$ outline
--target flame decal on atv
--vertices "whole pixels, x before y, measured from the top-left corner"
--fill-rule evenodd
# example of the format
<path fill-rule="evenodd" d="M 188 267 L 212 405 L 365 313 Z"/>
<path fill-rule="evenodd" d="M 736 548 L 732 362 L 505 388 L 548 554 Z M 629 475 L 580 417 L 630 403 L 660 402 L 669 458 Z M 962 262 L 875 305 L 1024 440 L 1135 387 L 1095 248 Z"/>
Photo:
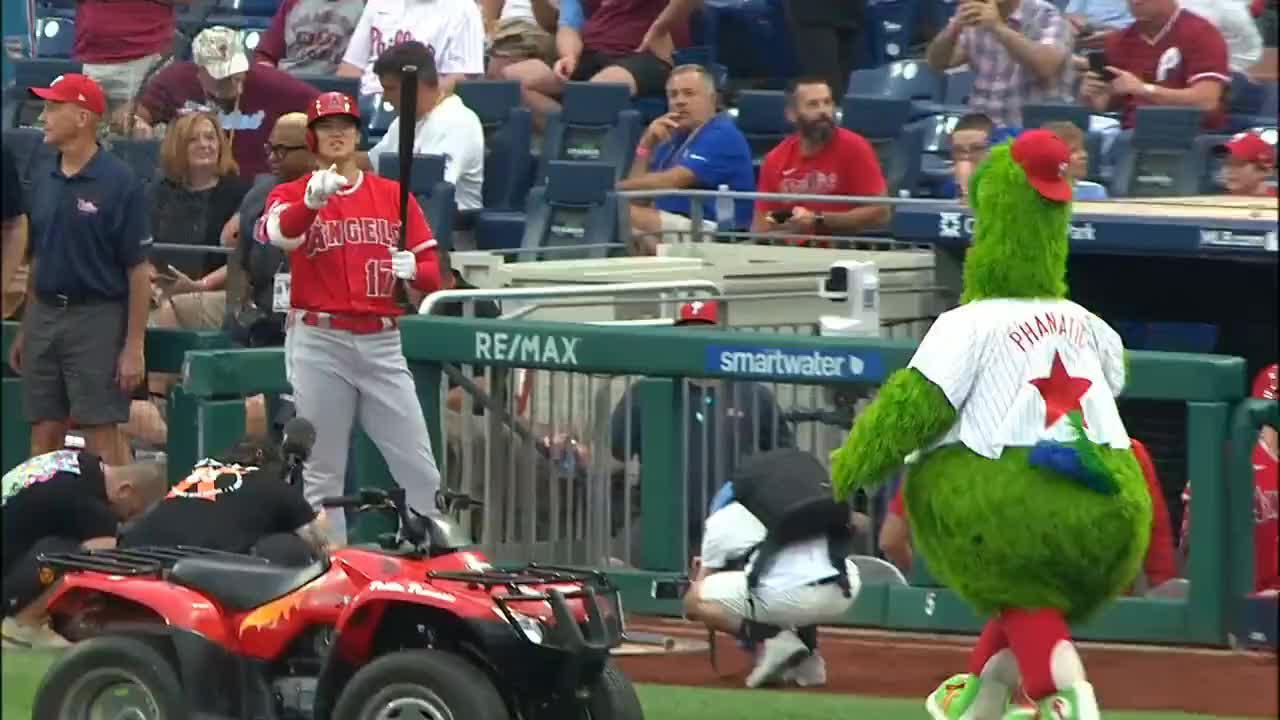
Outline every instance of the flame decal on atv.
<path fill-rule="evenodd" d="M 243 634 L 251 628 L 256 629 L 269 629 L 273 628 L 288 618 L 301 605 L 301 595 L 296 593 L 273 601 L 256 609 L 244 618 L 240 625 L 239 633 Z"/>

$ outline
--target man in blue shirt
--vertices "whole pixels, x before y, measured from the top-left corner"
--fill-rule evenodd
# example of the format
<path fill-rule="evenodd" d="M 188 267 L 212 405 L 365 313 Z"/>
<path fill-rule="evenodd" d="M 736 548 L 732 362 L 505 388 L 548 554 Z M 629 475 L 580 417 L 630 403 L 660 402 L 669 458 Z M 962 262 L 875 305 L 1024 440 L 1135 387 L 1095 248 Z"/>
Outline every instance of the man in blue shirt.
<path fill-rule="evenodd" d="M 755 181 L 750 148 L 744 136 L 728 116 L 717 112 L 717 94 L 714 80 L 704 67 L 696 65 L 685 65 L 674 69 L 667 83 L 668 113 L 654 120 L 644 133 L 635 151 L 635 158 L 628 177 L 617 185 L 619 190 L 675 190 L 690 189 L 715 190 L 725 185 L 731 191 L 754 192 Z M 659 197 L 650 206 L 647 201 L 630 203 L 630 222 L 632 233 L 629 245 L 634 255 L 654 255 L 661 241 L 672 241 L 671 234 L 686 233 L 692 229 L 690 198 L 678 195 Z M 701 204 L 704 232 L 748 228 L 752 219 L 753 203 L 750 199 L 734 201 L 731 217 L 717 217 L 716 200 L 707 197 Z"/>
<path fill-rule="evenodd" d="M 65 74 L 46 88 L 33 88 L 31 93 L 43 99 L 44 142 L 59 150 L 52 163 L 34 168 L 31 204 L 31 261 L 27 311 L 11 352 L 10 363 L 23 377 L 25 414 L 32 425 L 32 455 L 38 455 L 61 448 L 69 425 L 75 422 L 85 437 L 86 449 L 112 465 L 126 465 L 128 452 L 116 427 L 129 419 L 130 395 L 144 377 L 144 335 L 150 298 L 148 251 L 151 240 L 142 184 L 125 163 L 97 145 L 96 133 L 107 103 L 98 83 L 80 74 Z"/>

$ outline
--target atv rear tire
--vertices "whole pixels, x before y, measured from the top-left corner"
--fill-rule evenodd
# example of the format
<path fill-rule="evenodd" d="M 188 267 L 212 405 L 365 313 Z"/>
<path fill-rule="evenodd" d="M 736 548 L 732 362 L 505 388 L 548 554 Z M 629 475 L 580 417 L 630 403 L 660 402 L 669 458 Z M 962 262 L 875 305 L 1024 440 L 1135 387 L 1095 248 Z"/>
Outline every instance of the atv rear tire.
<path fill-rule="evenodd" d="M 89 709 L 97 702 L 114 702 L 118 712 L 133 710 L 147 720 L 165 720 L 188 717 L 187 701 L 176 672 L 169 660 L 146 641 L 129 637 L 105 635 L 79 642 L 56 662 L 42 680 L 37 690 L 34 705 L 33 720 L 64 720 L 90 717 Z M 134 691 L 129 699 L 119 692 L 108 692 L 113 686 Z"/>
<path fill-rule="evenodd" d="M 606 665 L 600 676 L 592 686 L 587 704 L 586 720 L 643 720 L 644 714 L 634 687 L 629 679 L 610 661 Z"/>
<path fill-rule="evenodd" d="M 347 720 L 391 720 L 400 717 L 396 709 L 417 709 L 421 715 L 437 720 L 509 720 L 510 716 L 500 695 L 485 673 L 463 657 L 438 650 L 405 650 L 386 655 L 359 669 L 341 693 L 332 717 Z"/>

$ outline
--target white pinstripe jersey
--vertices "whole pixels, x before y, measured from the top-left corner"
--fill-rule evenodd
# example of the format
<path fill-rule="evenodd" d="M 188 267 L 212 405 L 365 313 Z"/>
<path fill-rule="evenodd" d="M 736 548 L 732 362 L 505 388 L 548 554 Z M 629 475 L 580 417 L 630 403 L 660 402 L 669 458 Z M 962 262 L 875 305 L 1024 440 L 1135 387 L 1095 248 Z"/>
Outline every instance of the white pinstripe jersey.
<path fill-rule="evenodd" d="M 1117 332 L 1083 307 L 1066 300 L 995 299 L 971 302 L 940 315 L 926 335 L 909 365 L 941 388 L 957 413 L 957 420 L 936 446 L 960 442 L 981 456 L 997 460 L 1005 447 L 1031 447 L 1041 440 L 1070 441 L 1074 436 L 1065 414 L 1081 409 L 1089 440 L 1115 448 L 1129 448 L 1129 440 L 1115 401 L 1124 384 L 1123 344 Z"/>

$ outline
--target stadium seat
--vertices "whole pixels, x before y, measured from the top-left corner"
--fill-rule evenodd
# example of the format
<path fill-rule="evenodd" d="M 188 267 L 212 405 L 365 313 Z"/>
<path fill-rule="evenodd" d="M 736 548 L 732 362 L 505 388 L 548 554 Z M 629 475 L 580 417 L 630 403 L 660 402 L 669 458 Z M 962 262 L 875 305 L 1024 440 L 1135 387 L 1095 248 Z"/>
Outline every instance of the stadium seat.
<path fill-rule="evenodd" d="M 550 162 L 559 160 L 576 161 L 597 161 L 609 163 L 615 168 L 615 180 L 620 178 L 628 171 L 641 130 L 638 113 L 630 108 L 630 93 L 626 85 L 601 83 L 571 82 L 566 85 L 562 96 L 563 110 L 549 114 L 543 140 L 542 155 L 537 177 L 539 183 L 546 178 Z"/>
<path fill-rule="evenodd" d="M 915 195 L 919 179 L 924 130 L 921 124 L 912 122 L 912 102 L 908 99 L 899 99 L 851 95 L 845 97 L 843 103 L 842 126 L 860 134 L 871 143 L 879 158 L 888 186 L 890 195 L 899 195 L 903 190 Z"/>
<path fill-rule="evenodd" d="M 410 191 L 416 196 L 437 241 L 445 250 L 452 250 L 452 240 L 453 220 L 456 209 L 453 185 L 443 180 L 444 166 L 444 156 L 415 154 L 412 158 Z M 387 153 L 378 157 L 377 174 L 391 180 L 400 180 L 399 154 Z"/>
<path fill-rule="evenodd" d="M 736 78 L 767 78 L 777 87 L 799 74 L 799 67 L 782 0 L 706 0 L 701 27 L 703 44 L 709 48 L 714 61 L 726 67 L 728 76 Z"/>
<path fill-rule="evenodd" d="M 39 0 L 34 7 L 34 17 L 39 18 L 66 18 L 71 19 L 75 17 L 76 11 L 76 0 Z"/>
<path fill-rule="evenodd" d="M 1234 133 L 1258 126 L 1274 126 L 1277 121 L 1277 82 L 1256 83 L 1241 73 L 1234 71 L 1228 97 L 1228 123 L 1227 130 Z"/>
<path fill-rule="evenodd" d="M 221 25 L 239 30 L 266 30 L 279 4 L 278 0 L 215 0 L 216 8 L 207 18 L 205 26 Z"/>
<path fill-rule="evenodd" d="M 882 65 L 900 60 L 908 56 L 909 48 L 915 28 L 916 14 L 919 4 L 917 0 L 879 0 L 879 2 L 868 3 L 865 12 L 868 23 L 871 60 L 874 65 Z"/>
<path fill-rule="evenodd" d="M 68 73 L 80 72 L 82 68 L 81 63 L 66 59 L 34 58 L 13 59 L 14 77 L 13 85 L 5 88 L 3 95 L 4 111 L 2 124 L 4 128 L 11 128 L 34 125 L 42 107 L 41 101 L 31 96 L 27 89 L 34 87 L 46 87 L 58 76 Z"/>
<path fill-rule="evenodd" d="M 111 142 L 110 151 L 125 162 L 141 180 L 149 184 L 154 178 L 159 170 L 159 154 L 161 141 L 157 139 L 136 139 L 114 138 Z"/>
<path fill-rule="evenodd" d="M 309 84 L 321 93 L 328 92 L 341 92 L 352 98 L 358 98 L 360 87 L 360 78 L 339 77 L 335 75 L 323 74 L 296 73 L 295 77 Z"/>
<path fill-rule="evenodd" d="M 70 58 L 73 50 L 75 31 L 74 20 L 70 18 L 47 17 L 36 20 L 36 39 L 34 56 L 41 58 Z"/>
<path fill-rule="evenodd" d="M 945 183 L 953 178 L 954 171 L 951 156 L 950 135 L 961 116 L 957 114 L 938 114 L 917 121 L 922 127 L 921 183 L 923 189 L 931 196 L 937 196 Z"/>
<path fill-rule="evenodd" d="M 554 161 L 550 163 L 546 185 L 532 190 L 528 196 L 525 231 L 522 246 L 527 250 L 588 244 L 597 245 L 618 243 L 618 202 L 613 190 L 613 170 L 609 164 L 600 162 L 574 162 Z M 602 258 L 610 255 L 610 248 L 594 247 L 576 252 L 551 252 L 522 257 L 521 260 Z"/>
<path fill-rule="evenodd" d="M 754 160 L 758 167 L 761 159 L 793 130 L 785 115 L 787 101 L 785 93 L 778 91 L 744 91 L 738 94 L 737 111 L 737 126 L 746 138 L 751 148 Z"/>
<path fill-rule="evenodd" d="M 381 93 L 374 95 L 362 95 L 358 97 L 363 124 L 361 146 L 365 149 L 370 147 L 383 137 L 396 116 L 396 112 L 390 105 L 382 100 Z"/>
<path fill-rule="evenodd" d="M 1121 134 L 1116 141 L 1116 165 L 1110 184 L 1110 195 L 1114 197 L 1157 197 L 1193 195 L 1198 191 L 1205 159 L 1200 157 L 1198 167 L 1196 154 L 1189 152 L 1200 132 L 1202 112 L 1194 107 L 1138 107 L 1133 130 Z"/>
<path fill-rule="evenodd" d="M 523 206 L 523 200 L 528 189 L 532 164 L 532 121 L 530 112 L 521 105 L 521 94 L 519 82 L 477 80 L 458 83 L 456 93 L 479 118 L 485 131 L 484 208 L 501 209 L 517 209 Z"/>
<path fill-rule="evenodd" d="M 917 117 L 944 112 L 940 107 L 943 99 L 944 78 L 921 60 L 903 60 L 868 70 L 855 70 L 851 74 L 846 96 L 876 96 L 893 99 L 905 99 L 913 101 L 912 116 Z"/>

